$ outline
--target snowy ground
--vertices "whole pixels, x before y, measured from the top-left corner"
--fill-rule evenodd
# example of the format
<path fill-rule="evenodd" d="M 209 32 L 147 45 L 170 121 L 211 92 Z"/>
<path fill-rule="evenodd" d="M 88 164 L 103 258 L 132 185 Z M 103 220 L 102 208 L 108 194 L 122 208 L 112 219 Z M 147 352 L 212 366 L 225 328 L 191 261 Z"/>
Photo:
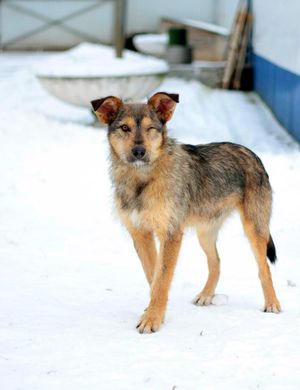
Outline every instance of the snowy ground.
<path fill-rule="evenodd" d="M 92 118 L 88 110 L 70 107 L 47 95 L 32 76 L 32 64 L 44 56 L 2 54 L 0 62 L 0 265 L 0 381 L 2 390 L 164 389 L 300 389 L 300 210 L 300 148 L 287 136 L 255 94 L 246 94 L 210 90 L 195 82 L 167 79 L 160 89 L 180 93 L 181 101 L 170 125 L 170 133 L 183 141 L 194 143 L 217 141 L 232 141 L 244 144 L 259 154 L 269 172 L 274 191 L 274 205 L 271 229 L 279 257 L 276 267 L 272 267 L 275 286 L 284 311 L 278 315 L 262 313 L 263 300 L 255 262 L 237 217 L 233 216 L 223 229 L 218 244 L 222 262 L 222 275 L 216 292 L 228 296 L 227 304 L 200 308 L 189 303 L 200 290 L 206 278 L 205 258 L 192 231 L 186 234 L 171 292 L 166 320 L 160 332 L 150 335 L 141 335 L 134 330 L 136 322 L 147 304 L 148 294 L 145 278 L 129 237 L 113 216 L 111 199 L 105 131 L 91 126 Z"/>

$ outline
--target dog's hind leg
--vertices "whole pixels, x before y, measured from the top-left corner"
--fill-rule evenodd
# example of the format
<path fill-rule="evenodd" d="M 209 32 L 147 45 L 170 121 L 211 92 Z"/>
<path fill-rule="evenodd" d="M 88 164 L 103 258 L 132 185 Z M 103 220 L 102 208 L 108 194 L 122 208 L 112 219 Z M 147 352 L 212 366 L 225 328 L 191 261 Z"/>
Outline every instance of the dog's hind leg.
<path fill-rule="evenodd" d="M 153 279 L 155 266 L 157 258 L 157 252 L 155 244 L 154 236 L 152 232 L 143 231 L 135 228 L 130 228 L 129 231 L 132 237 L 135 249 L 140 259 L 149 285 L 151 285 Z"/>
<path fill-rule="evenodd" d="M 220 261 L 216 246 L 216 241 L 218 233 L 219 226 L 215 226 L 210 228 L 206 227 L 205 229 L 198 229 L 197 233 L 200 244 L 207 257 L 208 267 L 209 272 L 207 281 L 202 291 L 197 295 L 193 301 L 194 304 L 202 306 L 211 304 L 215 291 L 216 286 L 218 282 L 220 273 Z"/>
<path fill-rule="evenodd" d="M 270 312 L 277 313 L 281 311 L 281 307 L 276 295 L 273 285 L 271 273 L 266 259 L 268 243 L 270 242 L 270 237 L 268 229 L 263 233 L 261 230 L 259 232 L 257 225 L 254 221 L 247 218 L 242 213 L 242 220 L 245 232 L 248 238 L 250 243 L 258 265 L 259 272 L 259 276 L 261 283 L 264 295 L 265 301 L 264 312 Z"/>

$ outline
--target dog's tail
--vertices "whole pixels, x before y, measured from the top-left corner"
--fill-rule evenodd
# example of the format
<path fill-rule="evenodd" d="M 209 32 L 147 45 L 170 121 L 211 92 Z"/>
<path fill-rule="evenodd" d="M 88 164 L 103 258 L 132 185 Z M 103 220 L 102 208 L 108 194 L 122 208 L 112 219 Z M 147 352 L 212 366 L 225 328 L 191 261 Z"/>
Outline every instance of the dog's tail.
<path fill-rule="evenodd" d="M 275 246 L 271 235 L 270 234 L 269 239 L 267 246 L 267 256 L 271 263 L 274 265 L 277 259 Z"/>

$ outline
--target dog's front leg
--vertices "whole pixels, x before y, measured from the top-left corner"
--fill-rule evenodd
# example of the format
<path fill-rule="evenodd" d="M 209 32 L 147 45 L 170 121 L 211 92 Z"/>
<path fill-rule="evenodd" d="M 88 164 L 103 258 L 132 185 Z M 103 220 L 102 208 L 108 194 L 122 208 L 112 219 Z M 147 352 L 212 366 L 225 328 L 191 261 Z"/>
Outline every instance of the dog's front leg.
<path fill-rule="evenodd" d="M 154 236 L 152 232 L 145 231 L 131 227 L 128 229 L 132 237 L 135 248 L 138 255 L 140 259 L 148 282 L 150 287 L 153 279 L 155 266 L 157 257 L 157 253 L 155 245 Z"/>
<path fill-rule="evenodd" d="M 160 238 L 160 251 L 155 268 L 154 277 L 151 286 L 151 298 L 147 309 L 137 325 L 137 328 L 140 333 L 150 333 L 158 330 L 163 320 L 167 306 L 168 294 L 175 268 L 182 239 L 182 231 L 178 231 L 171 235 L 165 235 Z"/>

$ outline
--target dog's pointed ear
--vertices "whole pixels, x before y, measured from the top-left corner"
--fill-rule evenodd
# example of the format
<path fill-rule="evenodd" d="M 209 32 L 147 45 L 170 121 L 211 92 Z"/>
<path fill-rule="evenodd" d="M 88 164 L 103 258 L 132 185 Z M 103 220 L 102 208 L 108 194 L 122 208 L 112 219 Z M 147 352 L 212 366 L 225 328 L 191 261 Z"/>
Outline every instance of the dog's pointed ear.
<path fill-rule="evenodd" d="M 161 121 L 163 123 L 165 123 L 170 120 L 172 116 L 175 109 L 176 105 L 179 101 L 179 95 L 177 94 L 171 94 L 163 92 L 159 92 L 155 94 L 148 100 L 148 105 L 155 111 L 158 117 Z"/>
<path fill-rule="evenodd" d="M 112 96 L 109 96 L 104 98 L 98 99 L 91 101 L 91 104 L 96 115 L 99 120 L 104 123 L 109 124 L 113 122 L 116 118 L 120 109 L 123 104 L 122 100 L 116 97 Z"/>

